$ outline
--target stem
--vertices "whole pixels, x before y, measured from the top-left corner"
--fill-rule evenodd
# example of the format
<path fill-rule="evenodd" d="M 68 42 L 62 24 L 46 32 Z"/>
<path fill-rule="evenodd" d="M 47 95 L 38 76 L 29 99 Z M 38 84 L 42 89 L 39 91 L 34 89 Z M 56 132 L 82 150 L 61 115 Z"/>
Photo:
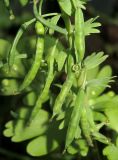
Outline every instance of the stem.
<path fill-rule="evenodd" d="M 51 28 L 56 31 L 62 34 L 67 35 L 67 33 L 66 29 L 64 29 L 58 26 L 53 24 L 46 20 L 41 16 L 38 14 L 37 6 L 36 5 L 36 1 L 34 0 L 34 3 L 33 8 L 34 14 L 37 20 L 41 22 L 41 23 L 49 28 Z"/>
<path fill-rule="evenodd" d="M 39 11 L 39 15 L 42 15 L 42 8 L 43 0 L 40 0 Z"/>
<path fill-rule="evenodd" d="M 59 13 L 46 13 L 48 14 L 43 14 L 42 17 L 46 17 L 59 15 Z"/>
<path fill-rule="evenodd" d="M 68 16 L 64 13 L 63 12 L 62 17 L 65 23 L 66 29 L 68 33 L 68 34 L 69 48 L 72 49 L 72 29 L 71 22 L 69 16 Z"/>

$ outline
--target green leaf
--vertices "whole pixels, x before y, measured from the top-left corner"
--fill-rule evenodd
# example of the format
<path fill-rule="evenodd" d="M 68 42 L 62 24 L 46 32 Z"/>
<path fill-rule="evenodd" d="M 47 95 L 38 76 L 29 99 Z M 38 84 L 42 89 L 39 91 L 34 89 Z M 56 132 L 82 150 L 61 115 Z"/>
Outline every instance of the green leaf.
<path fill-rule="evenodd" d="M 68 15 L 71 16 L 72 12 L 72 7 L 71 0 L 58 0 L 59 5 L 62 10 Z"/>
<path fill-rule="evenodd" d="M 106 80 L 104 82 L 104 86 L 98 87 L 100 88 L 96 87 L 98 88 L 93 87 L 89 87 L 88 90 L 88 95 L 91 97 L 96 97 L 102 93 L 106 88 L 105 84 L 106 85 L 108 85 L 108 82 L 110 81 Z M 99 72 L 96 78 L 98 79 L 102 79 L 106 78 L 106 79 L 112 75 L 112 70 L 110 66 L 107 65 L 103 67 Z"/>
<path fill-rule="evenodd" d="M 35 156 L 41 156 L 47 154 L 52 151 L 56 149 L 58 146 L 59 148 L 59 144 L 61 144 L 65 139 L 65 130 L 60 130 L 59 132 L 58 128 L 59 122 L 53 121 L 51 122 L 50 122 L 47 129 L 45 133 L 39 137 L 38 137 L 30 142 L 27 146 L 27 151 L 30 155 Z"/>
<path fill-rule="evenodd" d="M 102 55 L 105 53 L 101 52 L 96 53 L 98 54 L 94 53 L 90 54 L 92 55 L 86 57 L 84 61 L 84 65 L 85 65 L 87 70 L 90 70 L 98 66 L 103 62 L 105 61 L 108 56 L 106 55 Z"/>
<path fill-rule="evenodd" d="M 87 80 L 89 80 L 93 79 L 97 76 L 99 69 L 98 65 L 97 67 L 93 68 L 94 69 L 87 70 L 87 75 L 86 76 Z"/>
<path fill-rule="evenodd" d="M 86 9 L 84 5 L 87 3 L 81 0 L 71 0 L 73 5 L 76 10 L 78 6 L 79 8 L 83 9 Z"/>
<path fill-rule="evenodd" d="M 104 77 L 106 78 L 93 79 L 88 81 L 86 85 L 89 87 L 101 88 L 102 87 L 111 87 L 107 84 L 110 82 L 112 82 L 111 78 L 113 77 Z"/>
<path fill-rule="evenodd" d="M 102 95 L 91 100 L 90 101 L 89 103 L 94 110 L 97 111 L 103 111 L 107 108 L 109 103 L 112 103 L 113 98 L 114 100 L 115 93 L 111 91 L 107 92 L 109 93 L 103 94 Z"/>
<path fill-rule="evenodd" d="M 116 96 L 113 98 L 112 99 L 109 103 L 108 102 L 105 106 L 106 110 L 105 108 L 105 113 L 108 118 L 109 124 L 108 122 L 108 127 L 109 127 L 117 132 L 118 132 L 118 122 L 117 124 L 118 120 L 118 96 Z"/>
<path fill-rule="evenodd" d="M 52 151 L 58 147 L 58 144 L 56 140 L 50 139 L 49 138 L 51 137 L 47 136 L 49 137 L 45 136 L 41 136 L 37 138 L 36 138 L 30 142 L 27 146 L 27 151 L 30 155 L 35 156 L 42 156 L 47 154 Z M 50 147 L 47 146 L 49 145 Z"/>
<path fill-rule="evenodd" d="M 0 69 L 0 78 L 19 78 L 20 79 L 24 77 L 26 73 L 26 71 L 24 65 L 20 59 L 16 59 L 18 60 L 15 60 L 15 62 L 10 70 L 9 67 L 7 63 L 4 64 Z"/>
<path fill-rule="evenodd" d="M 67 58 L 67 54 L 64 50 L 64 48 L 62 44 L 58 41 L 56 46 L 55 53 L 54 58 L 55 56 L 55 60 L 57 64 L 58 71 L 61 71 L 65 62 L 66 58 Z M 46 36 L 45 39 L 45 45 L 43 46 L 46 46 L 44 50 L 47 62 L 48 61 L 50 60 L 52 51 L 54 46 L 56 42 L 56 39 L 51 37 L 52 36 Z"/>
<path fill-rule="evenodd" d="M 99 33 L 101 32 L 97 29 L 95 28 L 101 26 L 102 25 L 98 22 L 93 22 L 99 17 L 94 17 L 96 18 L 92 18 L 86 21 L 84 25 L 84 32 L 85 36 L 87 36 L 93 33 Z"/>
<path fill-rule="evenodd" d="M 83 157 L 87 156 L 89 148 L 87 143 L 85 139 L 78 139 L 76 140 L 68 147 L 67 152 L 73 155 L 78 153 L 79 152 L 82 157 L 83 155 Z"/>
<path fill-rule="evenodd" d="M 103 155 L 107 156 L 107 159 L 110 160 L 116 160 L 118 156 L 118 146 L 117 148 L 114 144 L 110 144 L 112 145 L 109 145 L 103 149 Z"/>
<path fill-rule="evenodd" d="M 40 110 L 36 117 L 34 119 L 29 125 L 28 120 L 31 113 L 31 109 L 26 107 L 21 107 L 19 111 L 18 112 L 19 117 L 18 118 L 13 120 L 13 121 L 8 122 L 5 126 L 6 128 L 3 133 L 4 135 L 4 136 L 8 137 L 12 136 L 11 139 L 14 142 L 19 142 L 35 137 L 40 135 L 44 133 L 45 132 L 47 128 L 47 124 L 46 124 L 49 118 L 49 116 L 48 112 L 44 111 L 45 110 Z"/>
<path fill-rule="evenodd" d="M 19 0 L 22 6 L 28 5 L 27 4 L 29 0 Z"/>
<path fill-rule="evenodd" d="M 0 95 L 2 95 L 6 96 L 19 94 L 18 90 L 20 85 L 20 81 L 16 79 L 11 79 L 3 78 L 5 79 L 1 79 L 0 82 Z"/>
<path fill-rule="evenodd" d="M 56 57 L 56 59 L 55 57 L 58 67 L 58 71 L 61 71 L 64 65 L 65 61 L 67 57 L 67 54 L 63 51 L 61 51 Z"/>
<path fill-rule="evenodd" d="M 25 96 L 23 97 L 23 101 L 24 105 L 25 105 L 28 106 L 26 105 L 30 106 L 34 106 L 36 102 L 37 96 L 36 92 L 32 91 L 30 92 Z"/>
<path fill-rule="evenodd" d="M 50 20 L 51 23 L 55 25 L 57 24 L 60 18 L 60 15 L 55 15 L 57 16 L 52 17 Z M 52 34 L 50 35 L 54 34 L 54 30 L 53 29 L 49 29 L 49 34 Z"/>

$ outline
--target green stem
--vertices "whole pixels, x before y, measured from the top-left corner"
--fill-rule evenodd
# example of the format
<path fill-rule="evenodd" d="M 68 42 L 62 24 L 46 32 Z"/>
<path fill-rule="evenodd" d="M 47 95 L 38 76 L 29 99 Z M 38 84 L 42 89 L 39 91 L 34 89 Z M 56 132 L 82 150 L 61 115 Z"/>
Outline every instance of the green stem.
<path fill-rule="evenodd" d="M 40 0 L 39 11 L 39 15 L 42 15 L 42 8 L 43 0 Z"/>
<path fill-rule="evenodd" d="M 36 1 L 34 0 L 34 3 L 33 8 L 34 14 L 37 20 L 41 22 L 41 23 L 49 28 L 50 28 L 62 34 L 67 35 L 67 33 L 66 29 L 64 29 L 51 23 L 43 18 L 43 17 L 38 14 L 37 6 L 36 5 Z"/>
<path fill-rule="evenodd" d="M 68 34 L 69 48 L 72 49 L 72 29 L 71 22 L 69 16 L 64 13 L 63 12 L 62 17 L 65 23 L 66 29 L 68 33 Z"/>

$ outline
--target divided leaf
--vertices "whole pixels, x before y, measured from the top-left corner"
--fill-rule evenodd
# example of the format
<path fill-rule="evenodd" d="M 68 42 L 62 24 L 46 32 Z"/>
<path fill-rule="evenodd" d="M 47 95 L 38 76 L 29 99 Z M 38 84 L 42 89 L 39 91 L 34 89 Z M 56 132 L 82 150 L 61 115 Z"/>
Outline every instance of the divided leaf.
<path fill-rule="evenodd" d="M 107 156 L 107 159 L 110 160 L 116 160 L 118 156 L 118 146 L 115 146 L 114 144 L 110 144 L 112 145 L 109 145 L 103 149 L 103 155 Z"/>
<path fill-rule="evenodd" d="M 91 55 L 86 57 L 84 61 L 84 64 L 87 70 L 88 70 L 92 69 L 96 67 L 106 60 L 108 56 L 109 55 L 104 55 L 104 52 L 99 52 L 96 54 L 97 53 L 92 53 Z"/>
<path fill-rule="evenodd" d="M 68 15 L 70 16 L 72 13 L 72 7 L 71 0 L 58 0 L 59 5 L 62 10 Z"/>
<path fill-rule="evenodd" d="M 19 142 L 29 139 L 33 138 L 42 134 L 45 132 L 47 128 L 47 124 L 46 124 L 49 118 L 49 116 L 48 112 L 44 111 L 45 110 L 40 110 L 36 117 L 35 118 L 31 123 L 31 124 L 28 125 L 27 123 L 30 115 L 31 109 L 30 111 L 27 107 L 23 107 L 19 110 L 18 115 L 19 115 L 18 118 L 8 122 L 5 126 L 6 128 L 3 133 L 5 137 L 11 137 L 11 140 L 14 142 Z"/>
<path fill-rule="evenodd" d="M 87 90 L 89 97 L 93 97 L 91 98 L 95 97 L 94 98 L 100 95 L 106 88 L 106 87 L 111 79 L 112 77 L 111 78 L 112 72 L 112 70 L 110 66 L 104 66 L 99 72 L 97 75 L 96 79 L 98 79 L 98 82 L 100 78 L 101 82 L 104 82 L 102 86 L 101 84 L 101 87 L 97 87 L 90 85 L 92 86 L 87 88 L 89 89 Z"/>
<path fill-rule="evenodd" d="M 95 27 L 98 27 L 102 25 L 98 22 L 93 22 L 99 17 L 94 17 L 96 18 L 92 18 L 86 21 L 84 25 L 85 26 L 84 29 L 85 36 L 87 36 L 93 33 L 100 33 L 100 31 Z"/>

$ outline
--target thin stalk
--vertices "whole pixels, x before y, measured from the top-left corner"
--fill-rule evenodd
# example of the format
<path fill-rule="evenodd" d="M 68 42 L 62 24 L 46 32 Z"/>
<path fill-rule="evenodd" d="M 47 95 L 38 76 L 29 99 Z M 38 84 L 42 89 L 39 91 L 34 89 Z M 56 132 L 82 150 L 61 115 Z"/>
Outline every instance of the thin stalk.
<path fill-rule="evenodd" d="M 64 29 L 58 26 L 53 24 L 46 20 L 41 16 L 38 14 L 38 12 L 36 4 L 36 0 L 34 0 L 33 11 L 35 16 L 37 20 L 41 22 L 41 23 L 49 28 L 51 28 L 56 31 L 62 34 L 67 35 L 67 33 L 66 29 Z"/>

